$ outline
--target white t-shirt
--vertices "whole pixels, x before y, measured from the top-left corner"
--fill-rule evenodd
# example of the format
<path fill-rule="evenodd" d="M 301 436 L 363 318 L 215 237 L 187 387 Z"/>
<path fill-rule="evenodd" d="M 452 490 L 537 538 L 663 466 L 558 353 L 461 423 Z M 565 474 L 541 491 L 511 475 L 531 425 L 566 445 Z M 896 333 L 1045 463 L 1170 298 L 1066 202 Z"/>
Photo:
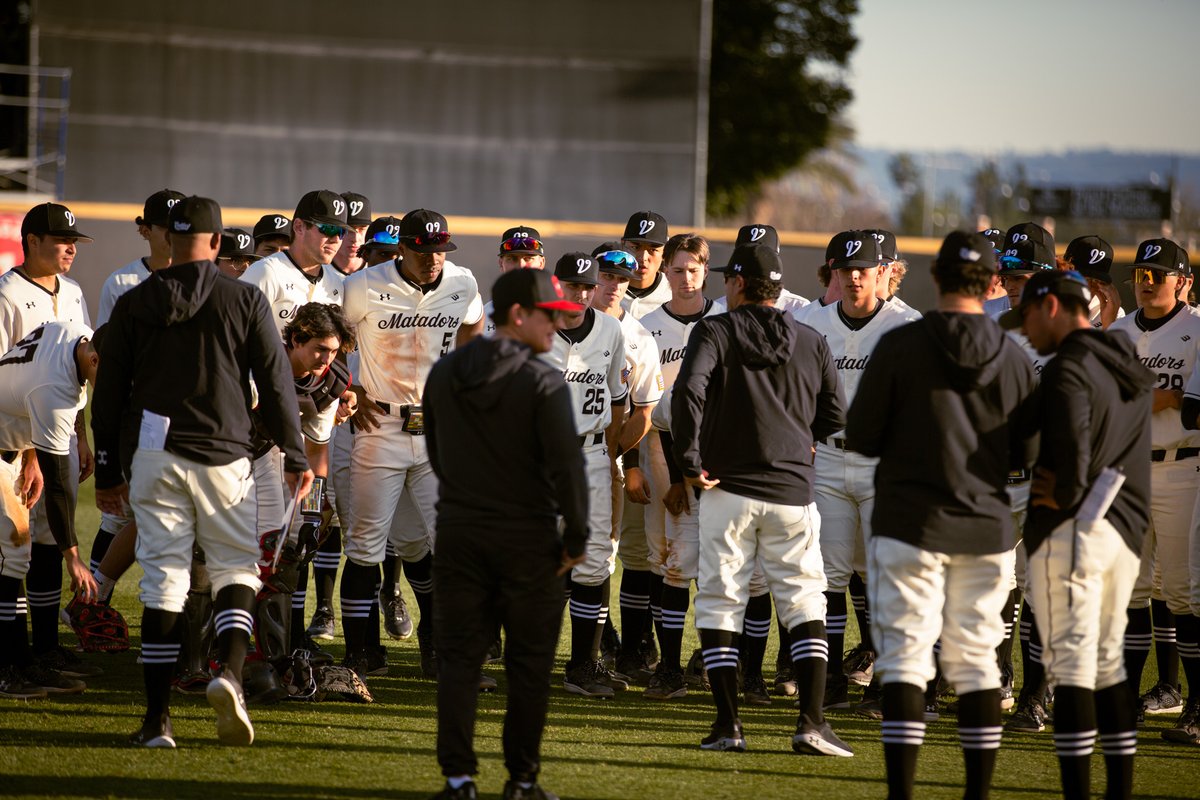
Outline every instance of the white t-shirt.
<path fill-rule="evenodd" d="M 620 323 L 608 315 L 590 308 L 585 311 L 584 327 L 587 334 L 577 344 L 567 336 L 573 331 L 557 331 L 552 350 L 539 356 L 562 372 L 570 391 L 579 436 L 603 432 L 612 420 L 612 405 L 624 401 L 628 391 L 621 378 L 625 363 L 625 341 Z"/>
<path fill-rule="evenodd" d="M 68 455 L 78 412 L 87 404 L 86 387 L 81 383 L 75 358 L 75 349 L 81 337 L 91 337 L 91 329 L 76 322 L 49 322 L 33 329 L 0 358 L 0 450 L 19 451 L 33 447 L 57 455 Z"/>
<path fill-rule="evenodd" d="M 91 328 L 91 322 L 80 285 L 64 275 L 57 276 L 57 290 L 51 292 L 24 275 L 20 269 L 14 269 L 0 276 L 0 352 L 5 352 L 34 329 L 43 324 L 54 321 L 73 322 Z"/>

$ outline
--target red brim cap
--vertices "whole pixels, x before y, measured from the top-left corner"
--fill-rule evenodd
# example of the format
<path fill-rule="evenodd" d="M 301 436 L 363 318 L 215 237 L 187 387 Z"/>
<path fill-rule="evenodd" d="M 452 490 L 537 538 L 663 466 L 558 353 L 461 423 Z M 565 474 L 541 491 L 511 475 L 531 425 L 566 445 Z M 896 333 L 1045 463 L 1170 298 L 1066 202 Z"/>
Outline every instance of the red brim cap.
<path fill-rule="evenodd" d="M 555 301 L 543 302 L 535 303 L 535 307 L 548 310 L 565 311 L 579 311 L 584 310 L 585 306 L 581 304 L 565 300 L 557 300 Z"/>

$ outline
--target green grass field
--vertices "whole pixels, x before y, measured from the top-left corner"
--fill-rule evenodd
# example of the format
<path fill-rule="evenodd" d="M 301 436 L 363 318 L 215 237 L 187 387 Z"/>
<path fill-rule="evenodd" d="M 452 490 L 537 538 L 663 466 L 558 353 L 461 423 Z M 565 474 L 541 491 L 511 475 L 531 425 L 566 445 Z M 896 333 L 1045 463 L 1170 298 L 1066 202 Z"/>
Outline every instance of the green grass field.
<path fill-rule="evenodd" d="M 389 642 L 390 676 L 369 680 L 378 702 L 369 706 L 340 702 L 284 704 L 251 710 L 258 738 L 251 749 L 229 749 L 217 744 L 212 713 L 202 698 L 174 697 L 173 717 L 178 751 L 146 751 L 128 747 L 125 737 L 139 726 L 142 712 L 141 675 L 134 652 L 88 657 L 107 669 L 82 696 L 44 702 L 0 701 L 0 796 L 171 798 L 419 798 L 431 796 L 443 783 L 435 758 L 434 685 L 419 678 L 416 641 Z M 697 746 L 713 717 L 710 697 L 698 694 L 667 704 L 645 701 L 634 691 L 610 701 L 591 701 L 564 693 L 557 672 L 543 748 L 542 783 L 565 798 L 697 798 L 701 800 L 790 797 L 879 798 L 886 794 L 878 724 L 840 711 L 829 715 L 836 730 L 857 752 L 852 759 L 800 757 L 789 750 L 796 715 L 790 701 L 779 697 L 773 707 L 742 711 L 750 752 L 741 754 L 703 752 Z M 1140 735 L 1135 795 L 1142 798 L 1200 798 L 1200 750 L 1166 744 L 1158 733 L 1175 719 L 1152 716 Z M 1036 798 L 1058 796 L 1058 769 L 1049 730 L 1039 735 L 1005 734 L 994 784 L 993 797 Z M 953 716 L 930 724 L 918 774 L 918 798 L 959 798 L 963 774 Z M 505 775 L 499 747 L 506 688 L 501 667 L 487 668 L 500 682 L 499 692 L 481 697 L 476 739 L 481 759 L 480 795 L 498 797 Z M 137 648 L 137 568 L 120 583 L 115 603 L 128 616 Z M 80 525 L 86 554 L 97 522 L 89 481 L 80 494 Z M 1098 751 L 1093 761 L 1093 790 L 1103 792 L 1103 763 Z M 684 656 L 696 645 L 690 626 Z M 1154 682 L 1152 663 L 1146 674 L 1146 687 Z M 73 635 L 64 628 L 64 643 L 73 643 Z M 340 637 L 331 649 L 341 656 Z"/>

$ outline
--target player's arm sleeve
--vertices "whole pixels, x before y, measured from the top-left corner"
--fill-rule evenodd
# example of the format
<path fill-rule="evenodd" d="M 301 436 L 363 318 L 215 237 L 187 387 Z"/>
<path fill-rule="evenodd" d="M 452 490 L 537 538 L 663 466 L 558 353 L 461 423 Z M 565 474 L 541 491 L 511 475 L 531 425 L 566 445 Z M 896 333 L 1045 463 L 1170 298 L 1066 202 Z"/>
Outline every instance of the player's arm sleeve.
<path fill-rule="evenodd" d="M 99 366 L 92 398 L 91 423 L 95 453 L 95 485 L 101 489 L 111 488 L 126 482 L 121 467 L 120 439 L 122 418 L 130 397 L 134 371 L 134 349 L 136 338 L 133 328 L 133 319 L 128 313 L 128 294 L 121 297 L 114 306 L 102 343 Z"/>
<path fill-rule="evenodd" d="M 1184 395 L 1181 406 L 1181 413 L 1182 423 L 1185 429 L 1192 430 L 1200 429 L 1200 364 L 1194 369 L 1185 388 Z"/>
<path fill-rule="evenodd" d="M 1054 498 L 1060 509 L 1072 509 L 1082 501 L 1089 487 L 1091 402 L 1090 380 L 1077 363 L 1056 364 L 1057 380 L 1043 381 L 1040 389 L 1043 399 L 1041 407 L 1043 413 L 1042 450 L 1051 454 L 1055 472 Z"/>
<path fill-rule="evenodd" d="M 539 390 L 536 428 L 541 450 L 541 461 L 549 471 L 560 513 L 563 519 L 563 546 L 568 556 L 577 557 L 583 554 L 588 534 L 588 491 L 583 455 L 579 443 L 569 389 L 559 373 L 548 373 Z"/>
<path fill-rule="evenodd" d="M 608 367 L 607 381 L 612 411 L 615 419 L 618 406 L 623 403 L 628 393 L 628 388 L 622 379 L 623 368 L 625 361 L 625 341 L 623 332 L 618 329 L 616 338 L 614 342 Z M 599 314 L 603 312 L 595 312 Z"/>
<path fill-rule="evenodd" d="M 365 318 L 367 310 L 366 276 L 363 270 L 350 275 L 344 282 L 342 290 L 343 296 L 343 314 L 350 326 L 356 326 Z"/>
<path fill-rule="evenodd" d="M 327 444 L 330 440 L 335 423 L 338 402 L 335 398 L 323 411 L 317 411 L 314 405 L 306 405 L 301 407 L 301 427 L 305 440 L 314 444 Z"/>
<path fill-rule="evenodd" d="M 839 377 L 826 341 L 822 337 L 818 342 L 817 362 L 821 369 L 821 384 L 816 397 L 815 412 L 811 430 L 814 440 L 825 438 L 844 429 L 846 425 L 845 402 Z"/>
<path fill-rule="evenodd" d="M 48 523 L 56 544 L 62 552 L 77 546 L 74 515 L 77 497 L 71 480 L 72 466 L 68 455 L 48 452 L 40 448 L 34 448 L 44 482 L 42 498 Z"/>
<path fill-rule="evenodd" d="M 892 365 L 895 355 L 889 352 L 888 339 L 884 337 L 878 344 L 864 371 L 854 398 L 846 415 L 845 431 L 847 448 L 871 457 L 878 457 L 882 452 L 887 426 L 895 413 L 892 409 L 893 378 Z"/>
<path fill-rule="evenodd" d="M 300 426 L 300 415 L 290 366 L 281 340 L 271 318 L 271 313 L 265 295 L 250 292 L 246 324 L 249 361 L 252 377 L 259 394 L 258 408 L 262 419 L 272 439 L 282 450 L 285 460 L 285 470 L 289 472 L 304 472 L 308 467 Z"/>
<path fill-rule="evenodd" d="M 12 334 L 15 324 L 13 310 L 8 300 L 0 298 L 0 354 L 7 353 L 15 343 L 16 339 Z"/>
<path fill-rule="evenodd" d="M 706 391 L 712 374 L 720 362 L 719 348 L 711 327 L 706 320 L 701 320 L 692 330 L 681 366 L 672 390 L 671 409 L 672 431 L 674 438 L 674 454 L 682 474 L 688 477 L 699 477 L 702 473 L 699 437 L 703 418 Z"/>
<path fill-rule="evenodd" d="M 96 321 L 96 326 L 98 327 L 106 323 L 111 317 L 112 312 L 116 299 L 116 282 L 111 278 L 106 280 L 102 288 Z"/>
<path fill-rule="evenodd" d="M 644 336 L 635 351 L 634 368 L 630 388 L 632 405 L 645 406 L 655 404 L 661 400 L 664 390 L 664 384 L 657 345 L 650 336 Z"/>
<path fill-rule="evenodd" d="M 482 322 L 484 317 L 483 310 L 483 303 L 477 287 L 474 296 L 463 317 L 463 324 L 469 326 L 477 325 Z"/>

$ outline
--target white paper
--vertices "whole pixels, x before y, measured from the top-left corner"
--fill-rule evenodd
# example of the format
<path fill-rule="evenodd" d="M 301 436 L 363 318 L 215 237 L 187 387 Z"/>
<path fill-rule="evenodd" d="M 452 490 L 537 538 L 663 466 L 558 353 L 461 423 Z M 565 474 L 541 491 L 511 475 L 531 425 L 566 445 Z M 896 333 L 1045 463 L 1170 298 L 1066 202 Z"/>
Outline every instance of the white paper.
<path fill-rule="evenodd" d="M 162 451 L 165 447 L 165 443 L 170 426 L 170 419 L 143 409 L 140 427 L 138 443 L 138 448 L 147 451 Z"/>
<path fill-rule="evenodd" d="M 1125 480 L 1125 475 L 1118 470 L 1110 467 L 1103 469 L 1090 488 L 1079 508 L 1077 519 L 1084 522 L 1094 522 L 1104 518 L 1110 508 Z"/>

